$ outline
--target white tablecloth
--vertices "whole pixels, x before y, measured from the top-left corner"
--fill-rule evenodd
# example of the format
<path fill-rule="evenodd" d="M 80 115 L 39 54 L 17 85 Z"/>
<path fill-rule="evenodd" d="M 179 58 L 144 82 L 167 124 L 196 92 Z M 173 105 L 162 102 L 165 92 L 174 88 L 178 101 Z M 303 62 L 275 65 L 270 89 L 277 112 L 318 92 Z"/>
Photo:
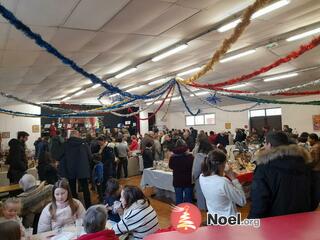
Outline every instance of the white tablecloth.
<path fill-rule="evenodd" d="M 142 188 L 143 188 L 148 185 L 148 186 L 152 186 L 160 189 L 170 191 L 174 193 L 173 181 L 173 177 L 172 172 L 167 172 L 160 170 L 150 170 L 153 168 L 147 168 L 149 169 L 144 169 L 140 184 Z"/>

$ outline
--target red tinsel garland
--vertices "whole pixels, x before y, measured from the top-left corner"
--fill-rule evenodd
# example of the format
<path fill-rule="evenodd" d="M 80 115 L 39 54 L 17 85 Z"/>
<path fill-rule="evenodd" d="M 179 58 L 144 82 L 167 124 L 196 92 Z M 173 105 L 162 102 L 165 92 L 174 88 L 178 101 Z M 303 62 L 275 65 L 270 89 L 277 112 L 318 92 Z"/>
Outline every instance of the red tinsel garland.
<path fill-rule="evenodd" d="M 164 104 L 166 99 L 167 99 L 169 95 L 173 88 L 174 87 L 171 87 L 163 100 L 160 105 L 156 110 L 156 111 L 146 118 L 140 118 L 139 116 L 135 115 L 133 116 L 138 120 L 148 120 L 152 118 L 152 117 L 156 115 L 156 114 L 161 108 Z M 129 107 L 128 109 L 129 113 L 131 113 L 134 111 Z"/>
<path fill-rule="evenodd" d="M 284 63 L 286 63 L 292 60 L 297 58 L 306 52 L 316 47 L 320 44 L 320 35 L 307 44 L 303 45 L 300 46 L 298 51 L 294 51 L 289 54 L 285 57 L 279 59 L 273 63 L 267 66 L 261 68 L 251 73 L 235 78 L 228 80 L 224 82 L 213 84 L 203 84 L 192 82 L 194 83 L 187 84 L 193 87 L 199 88 L 203 88 L 215 90 L 221 90 L 231 92 L 235 92 L 238 90 L 231 91 L 224 89 L 221 88 L 221 87 L 238 83 L 249 80 L 250 79 L 256 76 L 269 71 L 270 70 Z M 312 91 L 309 93 L 305 92 L 301 92 L 307 94 L 293 93 L 281 93 L 278 95 L 304 95 L 319 94 L 317 93 L 313 93 Z M 239 91 L 240 94 L 243 91 Z"/>
<path fill-rule="evenodd" d="M 320 94 L 320 90 L 314 90 L 316 91 L 311 91 L 293 92 L 283 92 L 275 94 L 270 94 L 273 95 L 292 96 L 298 96 L 309 95 L 313 95 Z M 256 93 L 254 92 L 249 91 L 235 90 L 220 88 L 213 88 L 209 87 L 208 89 L 219 91 L 222 91 L 232 93 L 249 94 Z"/>

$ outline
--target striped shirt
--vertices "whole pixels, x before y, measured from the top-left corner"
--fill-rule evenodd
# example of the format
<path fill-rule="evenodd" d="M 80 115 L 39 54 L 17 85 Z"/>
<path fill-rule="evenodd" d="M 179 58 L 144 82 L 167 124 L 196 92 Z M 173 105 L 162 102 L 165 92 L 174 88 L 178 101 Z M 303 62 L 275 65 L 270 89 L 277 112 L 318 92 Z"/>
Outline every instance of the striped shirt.
<path fill-rule="evenodd" d="M 155 211 L 152 207 L 148 202 L 143 203 L 143 200 L 139 200 L 132 204 L 129 208 L 125 210 L 121 220 L 113 226 L 113 229 L 118 236 L 124 234 L 129 233 L 130 235 L 129 240 L 137 240 L 142 239 L 146 236 L 153 233 L 159 229 L 159 225 L 157 215 Z"/>

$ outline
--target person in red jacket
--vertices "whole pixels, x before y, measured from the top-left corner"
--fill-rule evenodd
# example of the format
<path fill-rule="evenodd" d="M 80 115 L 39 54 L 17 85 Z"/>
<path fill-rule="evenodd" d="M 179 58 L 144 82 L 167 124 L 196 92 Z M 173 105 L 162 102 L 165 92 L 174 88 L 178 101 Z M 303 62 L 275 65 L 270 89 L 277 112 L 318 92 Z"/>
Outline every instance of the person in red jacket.
<path fill-rule="evenodd" d="M 116 236 L 114 231 L 112 230 L 105 229 L 106 221 L 108 217 L 107 209 L 102 205 L 94 205 L 96 206 L 91 206 L 87 211 L 85 216 L 83 222 L 84 229 L 87 234 L 83 235 L 82 236 L 77 239 L 79 240 L 116 240 L 120 239 Z"/>
<path fill-rule="evenodd" d="M 131 143 L 129 147 L 130 152 L 131 151 L 134 151 L 139 150 L 139 144 L 136 136 L 134 135 L 132 135 L 131 138 Z"/>

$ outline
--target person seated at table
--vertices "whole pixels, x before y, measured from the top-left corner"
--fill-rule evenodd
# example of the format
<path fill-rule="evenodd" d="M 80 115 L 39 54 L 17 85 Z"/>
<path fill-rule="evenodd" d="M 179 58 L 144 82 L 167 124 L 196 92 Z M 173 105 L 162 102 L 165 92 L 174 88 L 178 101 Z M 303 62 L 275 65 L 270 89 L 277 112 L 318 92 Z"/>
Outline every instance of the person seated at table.
<path fill-rule="evenodd" d="M 45 181 L 49 184 L 53 184 L 58 181 L 58 172 L 54 161 L 51 157 L 50 153 L 45 151 L 45 152 L 40 153 L 39 158 L 37 169 L 38 170 L 39 180 L 41 181 Z"/>
<path fill-rule="evenodd" d="M 22 236 L 19 223 L 17 221 L 9 220 L 0 223 L 0 233 L 1 239 L 10 240 L 18 240 L 22 239 Z"/>
<path fill-rule="evenodd" d="M 0 223 L 6 222 L 9 221 L 15 221 L 19 224 L 22 237 L 23 236 L 24 236 L 25 229 L 23 225 L 22 226 L 22 222 L 18 215 L 21 211 L 21 203 L 20 199 L 16 198 L 9 198 L 4 201 L 5 202 L 0 202 Z M 2 236 L 0 234 L 1 238 L 2 240 Z"/>
<path fill-rule="evenodd" d="M 87 211 L 83 220 L 83 224 L 84 230 L 86 234 L 81 236 L 78 240 L 117 240 L 119 239 L 115 234 L 114 230 L 111 230 L 105 229 L 106 223 L 106 221 L 108 217 L 107 209 L 102 205 L 95 205 L 90 207 Z"/>
<path fill-rule="evenodd" d="M 226 155 L 220 150 L 214 150 L 209 152 L 202 165 L 202 173 L 199 178 L 200 186 L 206 201 L 208 212 L 212 214 L 218 214 L 218 216 L 235 216 L 237 212 L 236 204 L 240 206 L 244 206 L 246 204 L 246 200 L 244 192 L 242 187 L 235 175 L 235 174 L 230 168 L 225 172 L 226 166 Z"/>
<path fill-rule="evenodd" d="M 82 204 L 79 200 L 71 198 L 72 196 L 68 181 L 66 179 L 62 179 L 55 183 L 52 192 L 52 202 L 47 205 L 43 210 L 40 216 L 38 227 L 38 233 L 49 231 L 53 230 L 58 229 L 66 225 L 73 224 L 76 219 L 83 218 L 85 214 L 85 210 Z"/>
<path fill-rule="evenodd" d="M 266 137 L 265 149 L 256 155 L 256 160 L 257 166 L 254 175 L 251 190 L 251 196 L 252 202 L 249 214 L 249 218 L 260 218 L 304 212 L 313 210 L 312 187 L 311 169 L 307 165 L 311 158 L 310 155 L 304 148 L 294 144 L 289 146 L 289 140 L 287 134 L 283 132 L 269 132 Z"/>
<path fill-rule="evenodd" d="M 113 229 L 117 235 L 121 235 L 129 233 L 129 240 L 136 239 L 142 239 L 146 236 L 155 232 L 159 229 L 159 224 L 157 214 L 153 208 L 150 204 L 149 200 L 145 196 L 140 188 L 135 186 L 131 186 L 127 185 L 122 190 L 120 199 L 122 207 L 119 207 L 117 210 L 121 217 L 121 221 L 113 226 Z"/>
<path fill-rule="evenodd" d="M 104 204 L 107 205 L 109 219 L 108 217 L 108 220 L 112 226 L 113 225 L 120 221 L 120 217 L 118 213 L 115 211 L 114 204 L 115 202 L 119 202 L 120 200 L 121 191 L 119 183 L 117 179 L 112 178 L 108 180 L 106 184 L 106 191 L 104 200 Z"/>
<path fill-rule="evenodd" d="M 51 201 L 51 194 L 53 185 L 45 185 L 45 182 L 43 182 L 38 186 L 37 186 L 35 177 L 30 174 L 26 174 L 20 179 L 19 183 L 22 188 L 24 192 L 17 196 L 21 201 L 22 207 L 21 211 L 21 215 L 23 218 L 23 225 L 26 227 L 33 227 L 35 230 L 37 226 L 37 221 L 43 208 Z"/>
<path fill-rule="evenodd" d="M 173 169 L 173 185 L 175 189 L 176 201 L 176 205 L 185 202 L 193 203 L 192 202 L 193 189 L 192 184 L 192 172 L 193 162 L 194 158 L 192 154 L 188 152 L 188 147 L 185 141 L 181 139 L 178 139 L 174 148 L 173 151 L 174 154 L 170 157 L 169 164 L 169 168 Z"/>

